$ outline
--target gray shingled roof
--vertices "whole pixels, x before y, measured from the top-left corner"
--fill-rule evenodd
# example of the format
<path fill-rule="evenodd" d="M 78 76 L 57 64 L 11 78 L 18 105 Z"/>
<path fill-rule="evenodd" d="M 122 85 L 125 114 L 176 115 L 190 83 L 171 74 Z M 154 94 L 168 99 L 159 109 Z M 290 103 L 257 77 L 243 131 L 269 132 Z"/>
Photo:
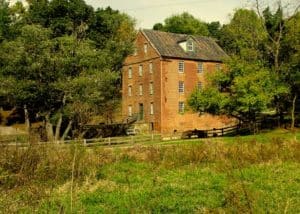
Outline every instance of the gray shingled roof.
<path fill-rule="evenodd" d="M 153 30 L 143 30 L 144 35 L 146 36 L 158 51 L 162 57 L 179 58 L 188 59 L 210 61 L 222 61 L 228 56 L 214 40 L 210 38 L 201 36 L 193 36 L 185 34 L 178 34 L 166 32 L 157 31 Z M 185 52 L 178 43 L 188 39 L 191 38 L 195 41 L 195 50 L 192 52 Z"/>

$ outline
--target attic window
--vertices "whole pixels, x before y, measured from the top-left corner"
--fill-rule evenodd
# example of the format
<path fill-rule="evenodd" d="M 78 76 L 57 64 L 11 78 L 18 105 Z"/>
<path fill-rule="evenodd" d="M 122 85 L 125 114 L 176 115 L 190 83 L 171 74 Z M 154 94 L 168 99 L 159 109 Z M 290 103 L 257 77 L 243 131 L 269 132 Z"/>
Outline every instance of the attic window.
<path fill-rule="evenodd" d="M 194 51 L 194 45 L 192 40 L 188 40 L 186 44 L 187 46 L 187 51 L 191 52 Z"/>
<path fill-rule="evenodd" d="M 148 51 L 148 44 L 146 43 L 144 43 L 144 53 L 147 53 Z"/>

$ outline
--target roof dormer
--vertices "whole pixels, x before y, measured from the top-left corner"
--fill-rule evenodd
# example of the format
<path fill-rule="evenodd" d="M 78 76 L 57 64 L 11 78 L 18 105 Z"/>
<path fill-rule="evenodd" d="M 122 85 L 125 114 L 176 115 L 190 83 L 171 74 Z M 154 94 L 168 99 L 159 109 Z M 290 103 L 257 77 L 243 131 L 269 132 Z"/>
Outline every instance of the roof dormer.
<path fill-rule="evenodd" d="M 193 38 L 190 37 L 185 40 L 178 43 L 185 52 L 194 52 L 195 48 L 195 42 Z"/>

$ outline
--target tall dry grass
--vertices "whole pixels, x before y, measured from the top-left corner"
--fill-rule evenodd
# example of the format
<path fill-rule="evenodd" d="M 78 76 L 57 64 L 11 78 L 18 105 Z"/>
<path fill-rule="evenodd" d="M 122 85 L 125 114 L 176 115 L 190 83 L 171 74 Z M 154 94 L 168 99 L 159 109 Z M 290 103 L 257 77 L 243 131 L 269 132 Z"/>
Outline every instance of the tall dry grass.
<path fill-rule="evenodd" d="M 54 189 L 61 185 L 71 181 L 74 185 L 78 186 L 87 181 L 101 178 L 101 168 L 108 164 L 117 163 L 126 160 L 150 163 L 157 167 L 162 167 L 167 169 L 171 169 L 190 164 L 201 165 L 208 165 L 213 169 L 227 174 L 228 180 L 231 184 L 225 193 L 226 198 L 224 206 L 235 211 L 246 213 L 253 213 L 252 201 L 256 198 L 246 187 L 243 182 L 233 176 L 232 171 L 239 171 L 242 173 L 243 168 L 256 164 L 271 164 L 285 161 L 300 162 L 300 144 L 296 141 L 290 141 L 277 138 L 268 143 L 248 142 L 241 142 L 229 143 L 208 141 L 194 145 L 187 145 L 149 146 L 145 147 L 139 146 L 128 148 L 110 149 L 112 148 L 86 148 L 76 144 L 64 147 L 56 145 L 38 145 L 32 144 L 26 148 L 6 146 L 1 147 L 0 152 L 0 190 L 2 194 L 0 201 L 0 210 L 6 212 L 17 211 L 23 206 L 38 207 L 40 202 L 50 197 Z M 13 202 L 11 201 L 17 196 L 18 200 Z M 71 203 L 72 201 L 73 188 L 71 191 Z"/>

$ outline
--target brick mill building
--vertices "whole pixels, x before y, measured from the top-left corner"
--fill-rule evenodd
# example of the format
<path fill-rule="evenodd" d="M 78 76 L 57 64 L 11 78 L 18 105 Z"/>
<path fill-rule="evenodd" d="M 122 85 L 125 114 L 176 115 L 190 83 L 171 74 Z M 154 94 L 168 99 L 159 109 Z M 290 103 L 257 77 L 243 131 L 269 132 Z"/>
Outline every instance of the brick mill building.
<path fill-rule="evenodd" d="M 156 31 L 152 30 L 143 30 L 138 33 L 135 43 L 135 49 L 134 54 L 127 57 L 124 63 L 122 71 L 122 114 L 124 118 L 128 118 L 137 116 L 138 120 L 136 123 L 147 130 L 154 131 L 161 133 L 173 133 L 175 130 L 179 132 L 194 129 L 204 129 L 224 127 L 229 121 L 226 117 L 214 116 L 208 114 L 200 115 L 189 110 L 186 102 L 192 91 L 197 88 L 200 90 L 206 83 L 206 74 L 217 70 L 221 68 L 223 59 L 227 56 L 223 50 L 219 47 L 213 39 L 206 37 L 195 36 Z"/>

